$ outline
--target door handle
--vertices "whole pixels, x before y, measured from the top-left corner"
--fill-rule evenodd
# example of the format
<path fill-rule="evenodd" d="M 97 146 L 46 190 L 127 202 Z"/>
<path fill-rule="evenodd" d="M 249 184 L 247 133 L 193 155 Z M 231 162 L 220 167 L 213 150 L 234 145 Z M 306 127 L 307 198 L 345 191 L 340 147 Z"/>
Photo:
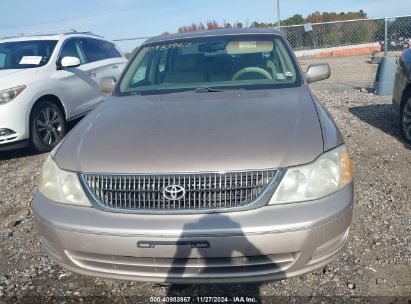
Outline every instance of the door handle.
<path fill-rule="evenodd" d="M 119 68 L 118 64 L 114 64 L 113 67 L 113 69 L 117 69 L 115 70 L 119 69 Z"/>
<path fill-rule="evenodd" d="M 88 73 L 89 77 L 95 78 L 96 77 L 96 73 L 94 72 L 90 72 Z"/>

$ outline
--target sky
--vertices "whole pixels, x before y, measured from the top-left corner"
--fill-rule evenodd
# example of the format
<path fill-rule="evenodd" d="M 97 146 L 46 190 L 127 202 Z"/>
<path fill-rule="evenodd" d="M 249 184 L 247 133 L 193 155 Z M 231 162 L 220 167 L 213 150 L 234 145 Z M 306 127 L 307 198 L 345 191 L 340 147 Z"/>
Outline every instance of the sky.
<path fill-rule="evenodd" d="M 211 20 L 215 20 L 220 23 L 226 21 L 232 24 L 238 21 L 244 24 L 255 22 L 275 22 L 277 18 L 276 0 L 111 0 L 1 0 L 0 37 L 10 36 L 19 34 L 55 30 L 75 29 L 79 31 L 91 31 L 112 40 L 121 38 L 155 36 L 166 31 L 171 33 L 176 32 L 179 26 Z M 295 14 L 306 16 L 315 11 L 331 11 L 342 12 L 364 10 L 371 17 L 383 17 L 388 16 L 411 15 L 411 0 L 280 0 L 280 9 L 281 19 L 285 19 Z M 130 51 L 144 40 L 134 40 L 125 42 L 117 42 L 118 46 L 124 51 Z"/>

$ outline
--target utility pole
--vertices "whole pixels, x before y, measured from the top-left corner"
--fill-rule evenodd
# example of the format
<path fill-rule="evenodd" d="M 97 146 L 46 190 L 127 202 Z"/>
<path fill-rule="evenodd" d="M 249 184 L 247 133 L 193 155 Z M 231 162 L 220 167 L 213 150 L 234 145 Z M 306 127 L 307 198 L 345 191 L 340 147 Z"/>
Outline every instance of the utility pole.
<path fill-rule="evenodd" d="M 280 27 L 281 26 L 280 11 L 280 0 L 277 0 L 277 13 L 278 25 L 276 26 Z"/>

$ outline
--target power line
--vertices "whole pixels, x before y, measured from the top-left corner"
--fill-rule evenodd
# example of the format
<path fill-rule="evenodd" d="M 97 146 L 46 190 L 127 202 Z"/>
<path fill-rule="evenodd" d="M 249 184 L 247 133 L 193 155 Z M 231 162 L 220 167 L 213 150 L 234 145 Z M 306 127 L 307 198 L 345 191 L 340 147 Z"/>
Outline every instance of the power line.
<path fill-rule="evenodd" d="M 116 14 L 119 14 L 129 12 L 135 10 L 140 10 L 150 5 L 132 5 L 134 6 L 125 7 L 120 9 L 109 11 L 101 11 L 97 13 L 93 14 L 84 15 L 68 17 L 52 19 L 52 20 L 38 22 L 36 23 L 18 25 L 18 26 L 13 25 L 11 26 L 2 26 L 1 29 L 10 29 L 30 27 L 37 26 L 41 26 L 50 24 L 63 23 L 70 21 L 78 20 L 95 18 L 100 17 Z"/>
<path fill-rule="evenodd" d="M 124 38 L 114 39 L 111 41 L 118 42 L 124 41 L 139 40 L 148 39 L 154 37 L 152 36 L 146 36 L 144 37 L 138 37 Z"/>

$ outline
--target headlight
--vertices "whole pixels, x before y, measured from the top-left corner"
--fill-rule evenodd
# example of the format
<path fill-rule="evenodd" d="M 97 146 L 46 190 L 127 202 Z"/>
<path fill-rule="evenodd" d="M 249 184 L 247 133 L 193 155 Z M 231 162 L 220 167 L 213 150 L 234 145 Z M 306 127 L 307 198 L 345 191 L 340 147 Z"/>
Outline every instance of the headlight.
<path fill-rule="evenodd" d="M 26 87 L 27 86 L 21 86 L 17 87 L 0 91 L 0 105 L 3 104 L 5 104 L 11 101 L 17 97 Z"/>
<path fill-rule="evenodd" d="M 50 200 L 60 203 L 84 206 L 91 206 L 91 205 L 82 188 L 76 173 L 65 171 L 59 168 L 51 157 L 49 155 L 44 164 L 40 175 L 39 186 L 40 192 Z"/>
<path fill-rule="evenodd" d="M 269 204 L 287 203 L 305 201 L 318 199 L 334 193 L 352 181 L 352 163 L 344 144 L 334 149 L 324 153 L 313 162 L 309 164 L 305 165 L 288 168 L 286 173 L 275 192 Z"/>

